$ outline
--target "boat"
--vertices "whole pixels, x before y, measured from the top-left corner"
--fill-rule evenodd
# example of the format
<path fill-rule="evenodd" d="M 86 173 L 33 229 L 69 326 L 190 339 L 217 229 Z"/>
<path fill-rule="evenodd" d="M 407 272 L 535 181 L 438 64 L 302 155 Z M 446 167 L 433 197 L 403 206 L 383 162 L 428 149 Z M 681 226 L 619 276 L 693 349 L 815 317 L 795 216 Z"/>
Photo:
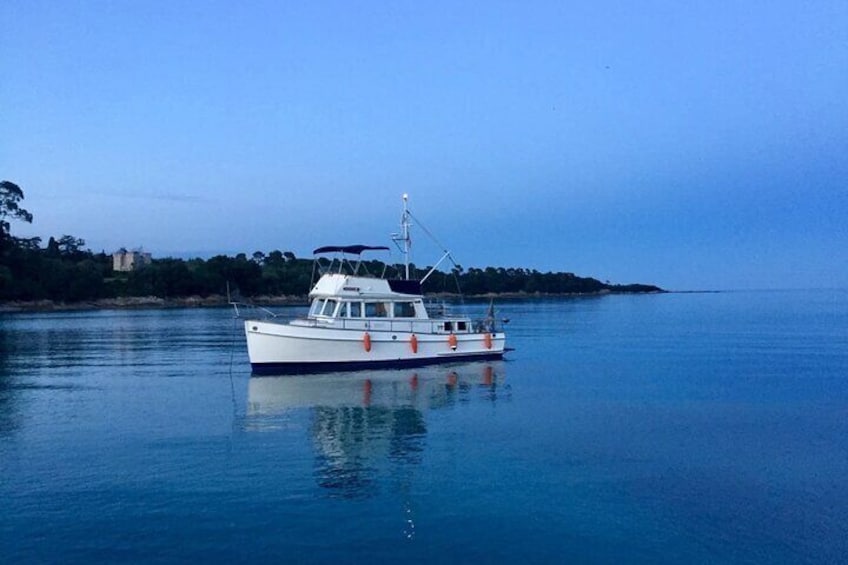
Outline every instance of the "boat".
<path fill-rule="evenodd" d="M 350 245 L 344 246 L 325 246 L 315 249 L 316 265 L 324 265 L 323 272 L 309 293 L 310 309 L 305 317 L 285 321 L 270 317 L 245 319 L 244 324 L 249 360 L 254 374 L 274 374 L 423 366 L 435 363 L 499 359 L 503 357 L 506 337 L 501 324 L 497 321 L 491 303 L 486 316 L 475 320 L 463 314 L 454 314 L 443 304 L 432 305 L 425 302 L 421 286 L 446 258 L 450 258 L 449 251 L 420 279 L 411 278 L 409 257 L 412 219 L 408 206 L 408 196 L 404 194 L 400 233 L 391 236 L 404 255 L 403 270 L 398 279 L 371 275 L 364 267 L 363 254 L 390 249 L 385 246 Z M 332 256 L 326 266 L 327 254 Z"/>

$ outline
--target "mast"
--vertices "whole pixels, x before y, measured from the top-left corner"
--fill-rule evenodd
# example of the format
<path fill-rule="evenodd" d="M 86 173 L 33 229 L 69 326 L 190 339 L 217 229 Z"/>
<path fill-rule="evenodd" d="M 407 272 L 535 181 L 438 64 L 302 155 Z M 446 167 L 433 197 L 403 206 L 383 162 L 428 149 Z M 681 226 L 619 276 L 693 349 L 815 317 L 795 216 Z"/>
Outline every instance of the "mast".
<path fill-rule="evenodd" d="M 401 219 L 401 234 L 392 234 L 392 238 L 395 243 L 403 242 L 403 246 L 398 245 L 403 254 L 405 270 L 405 279 L 409 281 L 410 277 L 409 268 L 410 264 L 409 257 L 411 245 L 410 229 L 411 223 L 411 216 L 408 209 L 408 194 L 403 193 L 403 211 Z"/>

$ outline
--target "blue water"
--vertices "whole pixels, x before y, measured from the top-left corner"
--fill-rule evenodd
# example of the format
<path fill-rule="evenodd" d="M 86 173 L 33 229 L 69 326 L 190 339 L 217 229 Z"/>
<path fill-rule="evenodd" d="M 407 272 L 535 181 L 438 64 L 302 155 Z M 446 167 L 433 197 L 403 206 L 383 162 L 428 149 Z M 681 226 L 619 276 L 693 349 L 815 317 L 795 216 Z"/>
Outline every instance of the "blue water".
<path fill-rule="evenodd" d="M 501 303 L 514 350 L 506 361 L 409 370 L 284 377 L 251 377 L 239 328 L 227 309 L 115 311 L 0 316 L 0 562 L 337 562 L 848 563 L 848 291 L 793 291 L 619 296 Z"/>

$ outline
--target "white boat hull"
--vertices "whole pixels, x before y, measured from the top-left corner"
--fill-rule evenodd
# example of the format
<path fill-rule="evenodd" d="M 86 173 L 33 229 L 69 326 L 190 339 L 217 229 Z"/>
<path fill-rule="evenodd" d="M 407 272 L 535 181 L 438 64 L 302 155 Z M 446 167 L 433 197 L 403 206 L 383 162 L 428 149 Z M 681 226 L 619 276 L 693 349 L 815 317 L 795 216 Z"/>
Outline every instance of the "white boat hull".
<path fill-rule="evenodd" d="M 366 328 L 344 327 L 338 328 L 315 324 L 290 324 L 256 320 L 246 320 L 245 327 L 249 359 L 254 372 L 274 373 L 384 367 L 398 367 L 424 365 L 433 363 L 469 360 L 497 359 L 503 356 L 506 336 L 501 332 L 491 333 L 416 333 L 414 322 L 407 322 L 405 328 L 389 326 L 385 329 L 370 327 Z M 430 328 L 429 321 L 421 323 Z"/>

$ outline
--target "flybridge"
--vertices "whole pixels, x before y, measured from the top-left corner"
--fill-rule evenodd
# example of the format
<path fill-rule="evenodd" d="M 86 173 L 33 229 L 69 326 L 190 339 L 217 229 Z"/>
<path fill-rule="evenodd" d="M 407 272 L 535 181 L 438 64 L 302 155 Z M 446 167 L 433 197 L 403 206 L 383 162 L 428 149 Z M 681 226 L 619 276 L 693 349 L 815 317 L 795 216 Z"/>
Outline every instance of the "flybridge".
<path fill-rule="evenodd" d="M 408 207 L 408 194 L 403 194 L 403 208 L 400 225 L 402 232 L 392 234 L 392 240 L 402 253 L 404 269 L 403 280 L 412 282 L 414 278 L 410 274 L 410 253 L 412 240 L 410 233 L 410 228 L 414 219 L 419 226 L 444 253 L 441 257 L 420 280 L 415 280 L 416 287 L 408 286 L 397 292 L 414 293 L 420 293 L 420 287 L 438 268 L 445 260 L 449 260 L 456 266 L 455 262 L 449 250 L 445 249 L 427 229 L 412 214 Z M 345 264 L 350 266 L 353 275 L 357 275 L 363 260 L 360 255 L 366 251 L 392 251 L 389 247 L 357 244 L 342 246 L 333 245 L 320 247 L 313 250 L 313 255 L 319 255 L 331 253 L 338 253 L 357 256 L 356 261 L 348 261 L 342 256 L 339 260 L 338 273 L 341 273 Z M 324 268 L 318 267 L 321 273 L 331 273 L 334 269 L 335 259 L 331 259 L 329 267 Z M 316 267 L 318 264 L 318 258 L 316 258 Z M 395 279 L 394 283 L 400 282 Z"/>

